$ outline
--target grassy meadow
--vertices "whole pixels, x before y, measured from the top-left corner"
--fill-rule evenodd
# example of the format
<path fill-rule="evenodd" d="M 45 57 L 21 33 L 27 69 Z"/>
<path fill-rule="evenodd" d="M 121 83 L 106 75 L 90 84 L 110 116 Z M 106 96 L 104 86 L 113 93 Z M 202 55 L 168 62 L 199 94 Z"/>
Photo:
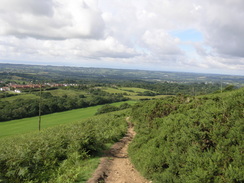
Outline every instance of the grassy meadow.
<path fill-rule="evenodd" d="M 84 91 L 78 90 L 79 91 L 73 90 L 66 90 L 62 89 L 59 89 L 55 90 L 50 90 L 46 92 L 50 92 L 53 96 L 57 96 L 61 97 L 62 96 L 67 95 L 71 97 L 75 97 L 80 95 L 81 94 L 86 95 L 88 94 Z"/>
<path fill-rule="evenodd" d="M 147 91 L 155 93 L 154 91 L 141 88 L 129 87 L 119 87 L 115 88 L 108 87 L 104 88 L 100 88 L 103 90 L 109 93 L 120 93 L 132 100 L 150 99 L 157 98 L 162 98 L 166 96 L 168 95 L 164 95 L 148 96 L 138 96 L 138 94 L 143 92 Z"/>
<path fill-rule="evenodd" d="M 136 100 L 151 99 L 158 99 L 163 98 L 169 95 L 163 95 L 149 96 L 140 96 L 134 95 L 132 96 L 128 96 L 128 98 L 130 98 L 132 100 Z"/>
<path fill-rule="evenodd" d="M 129 87 L 122 87 L 119 89 L 126 91 L 130 90 L 134 92 L 135 93 L 147 91 L 151 91 L 154 92 L 151 90 L 149 90 L 141 88 Z"/>
<path fill-rule="evenodd" d="M 88 118 L 93 116 L 102 105 L 97 105 L 99 106 L 95 106 L 86 108 L 76 109 L 68 111 L 44 115 L 41 118 L 41 127 L 42 129 L 58 125 L 70 123 L 80 121 Z M 0 138 L 13 135 L 22 134 L 38 130 L 38 115 L 37 117 L 23 118 L 24 119 L 13 120 L 5 122 L 1 122 L 0 125 Z M 118 106 L 126 102 L 119 102 L 111 104 L 111 105 Z M 125 103 L 132 104 L 137 103 L 134 101 L 125 101 L 127 102 Z"/>
<path fill-rule="evenodd" d="M 120 87 L 114 88 L 109 87 L 105 88 L 102 88 L 102 90 L 103 90 L 110 93 L 127 93 L 129 95 L 135 95 L 139 93 L 140 92 L 150 91 L 153 92 L 153 91 L 145 89 L 140 88 L 128 87 Z"/>

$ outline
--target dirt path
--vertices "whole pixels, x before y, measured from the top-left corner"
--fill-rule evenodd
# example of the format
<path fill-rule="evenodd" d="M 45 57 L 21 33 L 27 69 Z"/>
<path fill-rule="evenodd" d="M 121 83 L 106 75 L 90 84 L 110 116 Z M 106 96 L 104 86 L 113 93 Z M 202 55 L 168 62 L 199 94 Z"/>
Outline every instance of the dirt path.
<path fill-rule="evenodd" d="M 127 153 L 128 145 L 132 140 L 134 138 L 135 134 L 133 127 L 129 121 L 129 118 L 126 118 L 127 122 L 129 123 L 129 127 L 126 135 L 118 142 L 112 146 L 112 147 L 101 160 L 101 162 L 99 166 L 91 179 L 89 179 L 87 183 L 151 183 L 151 181 L 149 181 L 142 177 L 137 171 L 131 163 L 128 157 L 128 151 Z"/>

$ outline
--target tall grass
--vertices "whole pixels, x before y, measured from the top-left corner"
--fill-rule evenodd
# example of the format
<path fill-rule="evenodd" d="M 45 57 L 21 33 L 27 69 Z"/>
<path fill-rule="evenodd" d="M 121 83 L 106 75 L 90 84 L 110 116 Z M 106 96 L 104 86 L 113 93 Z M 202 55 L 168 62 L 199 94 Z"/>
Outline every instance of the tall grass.
<path fill-rule="evenodd" d="M 113 143 L 119 139 L 125 134 L 127 127 L 125 119 L 125 111 L 117 112 L 93 117 L 81 122 L 77 122 L 70 124 L 62 125 L 46 129 L 40 132 L 35 132 L 23 135 L 19 135 L 14 137 L 2 139 L 0 141 L 0 182 L 18 183 L 27 182 L 31 183 L 46 182 L 54 183 L 59 182 L 83 182 L 90 177 L 93 169 L 97 166 L 98 158 L 93 158 L 106 148 L 106 144 Z"/>

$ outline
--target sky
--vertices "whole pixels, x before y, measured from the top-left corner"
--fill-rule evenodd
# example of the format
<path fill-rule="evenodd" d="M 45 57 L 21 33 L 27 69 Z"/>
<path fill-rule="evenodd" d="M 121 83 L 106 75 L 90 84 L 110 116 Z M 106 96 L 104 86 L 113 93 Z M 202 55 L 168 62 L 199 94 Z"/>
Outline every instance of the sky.
<path fill-rule="evenodd" d="M 0 0 L 0 63 L 33 64 L 87 67 L 95 67 L 129 69 L 190 72 L 225 74 L 244 75 L 244 0 L 206 0 L 202 1 L 196 0 L 77 0 L 73 1 L 67 0 Z"/>

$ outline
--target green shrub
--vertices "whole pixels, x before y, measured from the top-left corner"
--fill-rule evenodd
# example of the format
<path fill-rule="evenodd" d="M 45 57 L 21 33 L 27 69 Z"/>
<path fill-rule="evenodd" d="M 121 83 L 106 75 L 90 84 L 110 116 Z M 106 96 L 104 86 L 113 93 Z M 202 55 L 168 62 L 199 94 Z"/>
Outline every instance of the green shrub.
<path fill-rule="evenodd" d="M 50 128 L 42 131 L 9 138 L 1 139 L 0 154 L 0 183 L 1 179 L 7 182 L 16 183 L 21 182 L 53 182 L 58 179 L 62 182 L 64 176 L 67 182 L 68 173 L 73 175 L 70 178 L 71 183 L 75 179 L 79 179 L 82 175 L 80 169 L 85 166 L 83 162 L 88 160 L 96 155 L 106 148 L 106 143 L 113 143 L 119 139 L 125 134 L 127 126 L 125 119 L 125 115 L 121 112 L 113 114 L 105 115 L 101 115 L 82 122 Z"/>
<path fill-rule="evenodd" d="M 153 182 L 181 182 L 185 183 L 194 182 L 244 182 L 244 173 L 243 151 L 244 145 L 243 141 L 244 133 L 244 88 L 240 90 L 218 94 L 199 97 L 189 98 L 182 96 L 172 97 L 159 100 L 143 102 L 132 109 L 132 115 L 136 128 L 137 134 L 129 149 L 129 153 L 135 166 L 148 178 L 153 180 Z"/>
<path fill-rule="evenodd" d="M 119 110 L 119 108 L 115 106 L 107 104 L 105 105 L 104 105 L 100 108 L 98 109 L 95 115 L 97 115 L 110 112 L 117 111 Z"/>

